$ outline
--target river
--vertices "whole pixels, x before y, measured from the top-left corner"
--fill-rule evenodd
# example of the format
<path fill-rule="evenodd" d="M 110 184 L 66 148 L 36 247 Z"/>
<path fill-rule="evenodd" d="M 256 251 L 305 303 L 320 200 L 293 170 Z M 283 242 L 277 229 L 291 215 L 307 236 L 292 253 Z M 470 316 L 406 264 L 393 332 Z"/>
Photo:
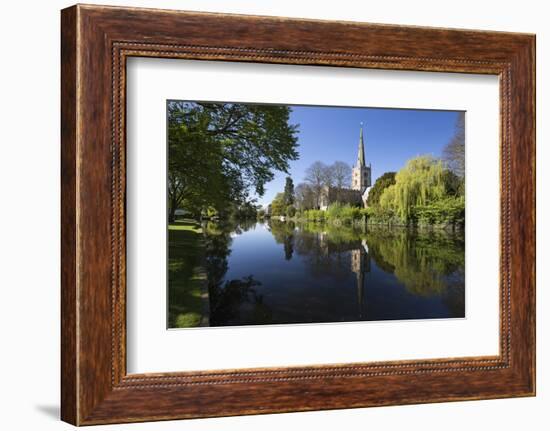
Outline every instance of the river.
<path fill-rule="evenodd" d="M 273 220 L 268 222 L 256 222 L 222 226 L 211 223 L 203 225 L 205 249 L 205 267 L 208 280 L 209 326 L 219 326 L 363 321 L 445 318 L 460 318 L 465 316 L 464 261 L 464 234 L 440 231 L 418 232 L 400 228 L 389 229 L 384 228 L 355 229 L 348 226 L 336 226 L 325 224 L 284 222 Z"/>

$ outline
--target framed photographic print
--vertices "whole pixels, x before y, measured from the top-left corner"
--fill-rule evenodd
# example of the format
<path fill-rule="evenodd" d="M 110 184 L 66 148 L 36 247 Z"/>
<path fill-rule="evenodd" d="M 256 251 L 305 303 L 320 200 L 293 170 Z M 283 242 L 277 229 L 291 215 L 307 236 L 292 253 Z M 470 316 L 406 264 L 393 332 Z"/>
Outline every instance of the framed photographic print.
<path fill-rule="evenodd" d="M 79 5 L 62 10 L 62 420 L 80 425 L 526 396 L 535 395 L 535 39 L 534 35 Z"/>

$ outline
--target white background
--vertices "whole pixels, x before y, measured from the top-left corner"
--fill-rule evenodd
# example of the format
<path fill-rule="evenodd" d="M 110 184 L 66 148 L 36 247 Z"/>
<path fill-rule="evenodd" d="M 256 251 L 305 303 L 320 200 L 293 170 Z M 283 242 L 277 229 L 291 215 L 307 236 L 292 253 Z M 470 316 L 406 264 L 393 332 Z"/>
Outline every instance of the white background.
<path fill-rule="evenodd" d="M 129 60 L 127 83 L 128 128 L 127 157 L 128 191 L 127 199 L 128 373 L 340 363 L 473 356 L 496 356 L 499 348 L 499 224 L 494 222 L 499 219 L 499 81 L 497 76 L 464 74 L 366 70 L 345 68 L 211 62 L 167 59 L 135 58 Z M 390 107 L 460 110 L 466 111 L 466 202 L 466 318 L 324 324 L 279 325 L 166 330 L 166 204 L 166 99 L 211 100 L 319 105 Z M 378 144 L 367 140 L 367 148 Z"/>
<path fill-rule="evenodd" d="M 28 429 L 53 430 L 71 428 L 57 420 L 59 405 L 59 67 L 59 9 L 71 3 L 63 1 L 4 2 L 0 19 L 2 54 L 0 89 L 1 118 L 0 137 L 0 177 L 2 210 L 0 214 L 0 250 L 2 262 L 0 279 L 3 295 L 0 312 L 2 335 L 0 398 L 2 409 L 0 427 L 11 430 Z M 455 430 L 472 430 L 484 427 L 498 430 L 547 429 L 550 421 L 549 320 L 550 299 L 545 290 L 550 272 L 544 265 L 550 258 L 550 232 L 548 227 L 550 171 L 544 168 L 550 163 L 550 151 L 547 144 L 550 130 L 546 119 L 550 117 L 549 76 L 550 31 L 545 2 L 536 0 L 483 2 L 466 0 L 450 3 L 438 1 L 408 1 L 360 2 L 356 0 L 321 1 L 274 0 L 270 1 L 204 0 L 191 1 L 141 0 L 109 2 L 101 3 L 165 8 L 364 21 L 386 23 L 531 32 L 537 32 L 537 61 L 538 215 L 537 323 L 538 327 L 538 397 L 515 399 L 273 415 L 99 427 L 95 429 L 194 430 L 360 429 Z"/>

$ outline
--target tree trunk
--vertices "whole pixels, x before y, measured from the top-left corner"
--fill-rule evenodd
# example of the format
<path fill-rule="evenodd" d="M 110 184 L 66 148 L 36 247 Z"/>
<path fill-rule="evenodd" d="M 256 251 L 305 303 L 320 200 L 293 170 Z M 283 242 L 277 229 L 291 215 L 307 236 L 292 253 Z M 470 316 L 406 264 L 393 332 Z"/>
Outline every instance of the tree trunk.
<path fill-rule="evenodd" d="M 175 209 L 176 211 L 175 205 L 171 205 L 169 209 L 168 220 L 169 223 L 173 223 L 175 220 Z"/>

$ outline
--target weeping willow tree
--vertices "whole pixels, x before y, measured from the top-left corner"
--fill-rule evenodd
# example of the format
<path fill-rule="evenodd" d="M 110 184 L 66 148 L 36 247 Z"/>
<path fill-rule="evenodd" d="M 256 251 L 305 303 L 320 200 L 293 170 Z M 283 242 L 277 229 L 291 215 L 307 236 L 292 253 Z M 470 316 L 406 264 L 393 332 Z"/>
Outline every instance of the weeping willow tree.
<path fill-rule="evenodd" d="M 446 193 L 445 180 L 445 170 L 442 162 L 430 156 L 419 156 L 408 161 L 405 167 L 398 172 L 395 177 L 395 184 L 386 188 L 380 197 L 380 206 L 385 209 L 393 211 L 397 216 L 403 220 L 409 220 L 413 207 L 418 206 L 423 206 L 444 197 Z"/>

